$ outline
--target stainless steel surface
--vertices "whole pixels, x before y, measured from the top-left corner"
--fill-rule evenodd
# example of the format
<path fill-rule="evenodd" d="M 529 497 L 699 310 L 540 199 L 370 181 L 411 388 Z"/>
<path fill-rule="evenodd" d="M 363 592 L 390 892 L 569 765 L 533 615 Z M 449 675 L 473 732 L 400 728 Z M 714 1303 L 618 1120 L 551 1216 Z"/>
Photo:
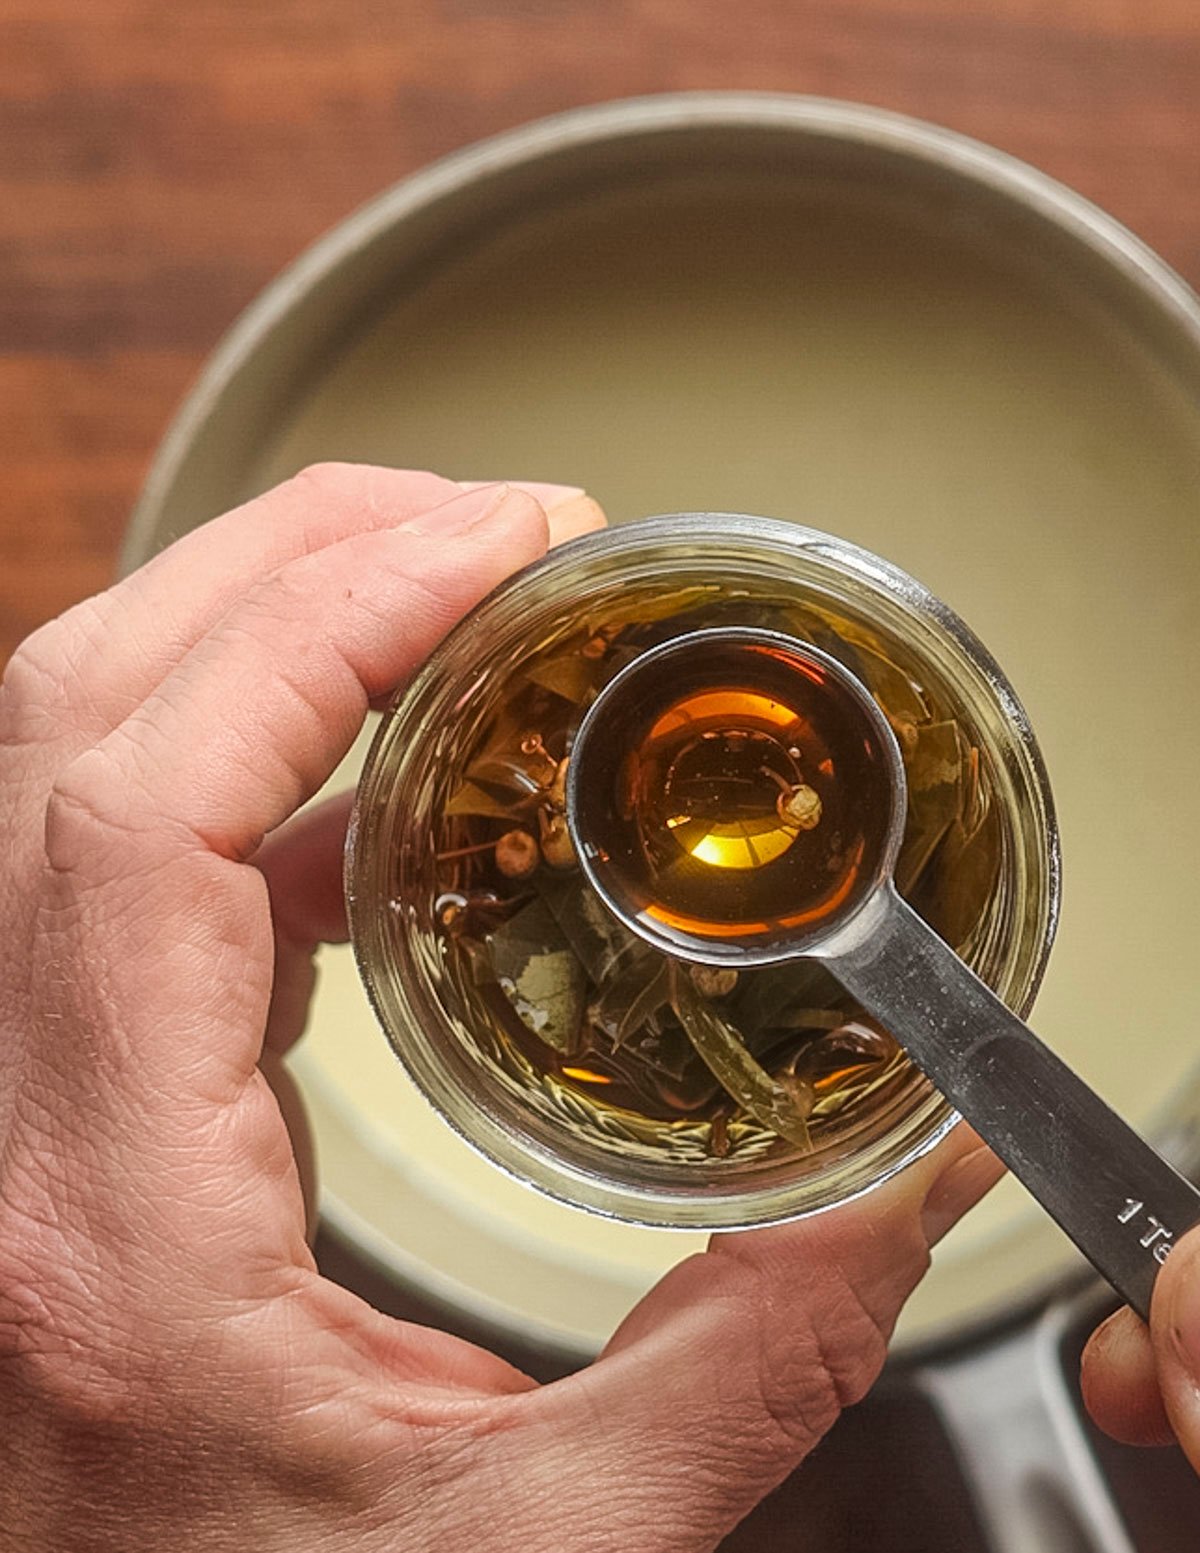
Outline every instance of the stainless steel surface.
<path fill-rule="evenodd" d="M 595 890 L 624 925 L 662 952 L 693 963 L 740 968 L 805 959 L 819 959 L 885 1028 L 987 1142 L 1120 1295 L 1147 1320 L 1154 1280 L 1174 1241 L 1200 1218 L 1200 1193 L 1140 1138 L 976 976 L 901 897 L 892 882 L 906 823 L 907 785 L 902 755 L 891 725 L 864 685 L 835 658 L 807 643 L 764 630 L 727 627 L 691 632 L 644 651 L 605 686 L 585 714 L 572 747 L 567 790 L 568 821 L 582 867 Z M 638 903 L 622 881 L 622 861 L 588 825 L 618 803 L 614 774 L 630 751 L 613 748 L 614 731 L 630 706 L 646 716 L 648 685 L 666 676 L 669 683 L 687 682 L 690 690 L 728 688 L 729 659 L 743 653 L 811 667 L 821 679 L 821 697 L 852 723 L 851 735 L 882 754 L 875 787 L 864 806 L 876 833 L 863 835 L 872 871 L 862 898 L 853 891 L 836 911 L 798 931 L 771 919 L 749 942 L 695 925 L 682 928 Z M 800 903 L 782 899 L 776 909 L 784 923 Z M 729 886 L 728 875 L 708 870 L 713 887 Z M 583 795 L 600 792 L 601 802 L 587 806 Z"/>
<path fill-rule="evenodd" d="M 1200 1193 L 1154 1151 L 974 975 L 890 887 L 885 887 L 819 952 L 837 978 L 874 1014 L 1125 1300 L 1146 1319 L 1156 1274 L 1175 1240 L 1200 1219 Z"/>

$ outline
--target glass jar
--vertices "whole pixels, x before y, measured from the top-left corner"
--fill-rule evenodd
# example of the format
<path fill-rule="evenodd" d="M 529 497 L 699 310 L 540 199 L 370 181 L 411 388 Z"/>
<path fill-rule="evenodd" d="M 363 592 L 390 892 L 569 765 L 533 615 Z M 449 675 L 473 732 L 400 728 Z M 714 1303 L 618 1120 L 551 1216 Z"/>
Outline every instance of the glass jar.
<path fill-rule="evenodd" d="M 958 1117 L 895 1047 L 847 1091 L 805 1079 L 808 1124 L 779 1137 L 719 1091 L 650 987 L 654 965 L 629 959 L 610 917 L 560 850 L 562 778 L 573 726 L 601 681 L 647 645 L 714 624 L 766 625 L 823 646 L 862 678 L 890 716 L 906 763 L 911 802 L 898 879 L 901 891 L 1013 1010 L 1029 1012 L 1052 944 L 1059 898 L 1058 840 L 1046 772 L 1026 716 L 998 666 L 961 620 L 909 576 L 865 550 L 795 524 L 731 514 L 688 514 L 644 520 L 570 543 L 503 584 L 460 623 L 392 704 L 377 733 L 360 782 L 347 848 L 347 897 L 357 963 L 383 1029 L 401 1061 L 430 1102 L 466 1141 L 509 1174 L 565 1202 L 638 1224 L 709 1229 L 748 1227 L 800 1217 L 870 1190 L 938 1143 Z M 795 1090 L 801 1062 L 850 1036 L 879 1040 L 829 988 L 811 981 L 780 991 L 773 968 L 742 972 L 742 987 L 698 985 L 743 1033 L 770 1006 L 776 1068 Z M 659 1096 L 689 1084 L 682 1111 L 627 1101 L 628 1075 L 644 1055 Z M 647 1022 L 631 1031 L 608 1020 L 615 999 L 627 1024 L 640 995 Z M 783 1074 L 778 1043 L 807 1020 Z"/>

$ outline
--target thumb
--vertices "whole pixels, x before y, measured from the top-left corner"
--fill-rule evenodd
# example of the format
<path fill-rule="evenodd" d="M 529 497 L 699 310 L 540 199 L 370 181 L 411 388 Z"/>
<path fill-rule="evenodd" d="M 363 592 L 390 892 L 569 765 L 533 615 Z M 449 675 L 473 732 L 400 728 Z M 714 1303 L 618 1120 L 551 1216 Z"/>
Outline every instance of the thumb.
<path fill-rule="evenodd" d="M 569 1492 L 577 1525 L 595 1521 L 599 1509 L 588 1497 L 599 1495 L 614 1547 L 639 1545 L 651 1526 L 656 1553 L 695 1553 L 712 1547 L 814 1447 L 843 1408 L 859 1400 L 879 1373 L 896 1315 L 928 1264 L 930 1242 L 994 1181 L 999 1167 L 965 1127 L 947 1142 L 875 1192 L 840 1208 L 794 1224 L 714 1238 L 710 1249 L 679 1265 L 633 1310 L 596 1365 L 512 1403 L 526 1427 L 525 1443 L 550 1458 L 570 1439 L 573 1473 L 555 1508 L 564 1513 Z"/>
<path fill-rule="evenodd" d="M 1181 1239 L 1165 1262 L 1154 1289 L 1149 1328 L 1128 1306 L 1119 1310 L 1094 1332 L 1082 1355 L 1081 1380 L 1083 1398 L 1094 1423 L 1114 1439 L 1131 1445 L 1162 1445 L 1177 1439 L 1194 1467 L 1200 1473 L 1200 1227 Z"/>
<path fill-rule="evenodd" d="M 1200 1472 L 1200 1229 L 1195 1229 L 1180 1240 L 1164 1265 L 1155 1288 L 1151 1312 L 1151 1334 L 1163 1404 L 1175 1434 L 1194 1469 Z"/>

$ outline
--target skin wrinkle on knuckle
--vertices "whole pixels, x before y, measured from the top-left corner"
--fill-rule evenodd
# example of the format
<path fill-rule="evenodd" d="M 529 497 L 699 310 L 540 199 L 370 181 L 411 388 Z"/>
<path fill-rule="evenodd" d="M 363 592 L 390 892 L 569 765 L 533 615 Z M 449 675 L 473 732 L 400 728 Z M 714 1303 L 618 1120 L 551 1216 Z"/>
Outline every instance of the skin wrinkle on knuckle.
<path fill-rule="evenodd" d="M 950 1226 L 983 1194 L 981 1188 L 993 1186 L 1003 1177 L 1004 1167 L 981 1138 L 976 1140 L 934 1175 L 921 1208 L 921 1222 L 927 1245 L 932 1246 Z"/>
<path fill-rule="evenodd" d="M 836 1313 L 838 1332 L 836 1341 L 828 1341 L 822 1321 L 813 1322 L 813 1333 L 818 1346 L 821 1365 L 832 1381 L 839 1412 L 861 1400 L 874 1382 L 885 1362 L 894 1318 L 909 1288 L 897 1292 L 895 1281 L 890 1273 L 884 1278 L 888 1294 L 886 1312 L 881 1314 L 867 1304 L 859 1279 L 834 1257 L 830 1264 L 839 1286 Z"/>
<path fill-rule="evenodd" d="M 106 726 L 131 710 L 135 702 L 119 697 L 117 707 L 107 705 L 113 689 L 96 687 L 97 679 L 103 687 L 105 676 L 96 672 L 111 650 L 112 589 L 79 602 L 63 615 L 38 628 L 17 647 L 0 678 L 0 728 L 18 744 L 35 744 L 77 736 L 81 723 L 94 730 Z M 128 653 L 132 644 L 126 641 L 122 649 Z"/>
<path fill-rule="evenodd" d="M 843 1287 L 849 1297 L 851 1312 L 849 1328 L 839 1331 L 835 1342 L 828 1339 L 820 1322 L 813 1322 L 813 1332 L 818 1348 L 820 1365 L 831 1382 L 838 1413 L 860 1401 L 876 1380 L 887 1356 L 888 1335 L 865 1306 L 852 1283 L 843 1279 Z M 839 1323 L 847 1320 L 846 1311 L 838 1310 Z"/>
<path fill-rule="evenodd" d="M 752 1249 L 734 1239 L 721 1242 L 722 1252 L 750 1281 L 750 1306 L 744 1329 L 757 1333 L 757 1380 L 762 1406 L 788 1446 L 810 1448 L 825 1434 L 842 1411 L 862 1398 L 879 1373 L 887 1353 L 887 1329 L 863 1301 L 855 1281 L 835 1259 L 836 1286 L 827 1286 L 829 1264 L 822 1259 L 823 1278 L 805 1290 L 793 1287 L 787 1311 L 777 1310 L 771 1291 L 773 1281 Z M 792 1323 L 802 1321 L 802 1332 L 796 1332 Z"/>
<path fill-rule="evenodd" d="M 70 759 L 54 778 L 46 801 L 44 827 L 44 849 L 52 871 L 67 874 L 81 869 L 85 858 L 92 860 L 115 849 L 128 856 L 143 842 L 148 828 L 130 817 L 138 813 L 137 793 L 131 791 L 132 773 L 122 770 L 106 741 Z"/>
<path fill-rule="evenodd" d="M 65 675 L 88 652 L 100 645 L 88 637 L 87 620 L 99 616 L 102 609 L 98 598 L 89 598 L 76 605 L 66 613 L 41 625 L 21 642 L 12 655 L 0 679 L 0 688 L 7 694 L 32 698 L 55 697 L 60 693 Z"/>
<path fill-rule="evenodd" d="M 373 507 L 360 474 L 363 466 L 332 460 L 322 460 L 304 466 L 275 489 L 274 495 L 289 506 L 299 509 L 309 506 L 320 507 L 334 505 L 344 507 L 351 503 L 369 512 Z"/>
<path fill-rule="evenodd" d="M 869 1232 L 876 1243 L 874 1260 L 849 1251 L 854 1264 L 849 1266 L 845 1247 L 831 1248 L 828 1261 L 846 1297 L 856 1314 L 863 1333 L 876 1336 L 881 1354 L 885 1354 L 896 1319 L 905 1302 L 929 1270 L 931 1257 L 923 1236 L 914 1236 L 911 1245 L 902 1248 L 896 1239 L 885 1236 L 872 1225 Z"/>
<path fill-rule="evenodd" d="M 875 1212 L 872 1204 L 844 1219 L 835 1215 L 813 1221 L 811 1232 L 814 1237 L 815 1265 L 830 1269 L 851 1301 L 858 1306 L 865 1321 L 876 1327 L 885 1346 L 901 1307 L 929 1269 L 932 1256 L 914 1203 L 895 1211 Z"/>
<path fill-rule="evenodd" d="M 366 532 L 407 521 L 456 495 L 459 489 L 452 481 L 425 471 L 381 471 L 366 465 L 325 461 L 306 466 L 259 499 L 269 513 L 278 509 L 292 530 L 299 524 L 303 538 L 300 551 L 291 551 L 278 569 L 282 571 L 299 559 L 315 556 L 351 536 L 344 533 L 330 541 L 321 524 L 336 512 L 341 524 Z M 383 474 L 392 486 L 392 501 L 385 504 L 379 485 Z"/>
<path fill-rule="evenodd" d="M 757 1258 L 717 1254 L 723 1261 L 719 1278 L 734 1309 L 722 1324 L 741 1334 L 754 1350 L 742 1372 L 750 1388 L 738 1387 L 737 1400 L 742 1429 L 724 1429 L 724 1438 L 743 1472 L 747 1462 L 764 1462 L 764 1452 L 793 1463 L 814 1446 L 831 1425 L 840 1409 L 837 1387 L 825 1364 L 806 1306 L 802 1300 L 789 1313 L 791 1320 L 778 1321 L 771 1286 Z M 723 1417 L 727 1422 L 734 1411 L 735 1392 L 725 1385 Z M 793 1328 L 797 1317 L 804 1324 L 801 1333 Z"/>
<path fill-rule="evenodd" d="M 0 683 L 0 736 L 6 749 L 40 741 L 42 729 L 54 730 L 58 725 L 51 715 L 50 706 L 57 694 L 57 679 L 43 658 L 41 635 L 59 626 L 59 622 L 51 622 L 19 645 L 5 665 Z"/>

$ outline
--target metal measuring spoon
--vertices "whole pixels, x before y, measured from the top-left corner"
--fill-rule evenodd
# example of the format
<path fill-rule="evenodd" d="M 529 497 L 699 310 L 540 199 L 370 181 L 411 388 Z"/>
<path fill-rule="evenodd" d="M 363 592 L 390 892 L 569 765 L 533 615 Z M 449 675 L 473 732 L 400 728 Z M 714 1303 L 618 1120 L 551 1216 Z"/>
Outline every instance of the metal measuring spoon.
<path fill-rule="evenodd" d="M 900 897 L 893 880 L 906 820 L 906 775 L 895 734 L 866 687 L 838 661 L 808 644 L 764 629 L 720 628 L 687 634 L 645 651 L 605 685 L 581 722 L 571 749 L 566 798 L 568 825 L 584 873 L 610 910 L 633 931 L 668 955 L 692 963 L 738 968 L 817 959 L 878 1019 L 1129 1304 L 1146 1318 L 1157 1271 L 1178 1236 L 1200 1219 L 1200 1193 L 1153 1150 L 1017 1018 Z"/>

